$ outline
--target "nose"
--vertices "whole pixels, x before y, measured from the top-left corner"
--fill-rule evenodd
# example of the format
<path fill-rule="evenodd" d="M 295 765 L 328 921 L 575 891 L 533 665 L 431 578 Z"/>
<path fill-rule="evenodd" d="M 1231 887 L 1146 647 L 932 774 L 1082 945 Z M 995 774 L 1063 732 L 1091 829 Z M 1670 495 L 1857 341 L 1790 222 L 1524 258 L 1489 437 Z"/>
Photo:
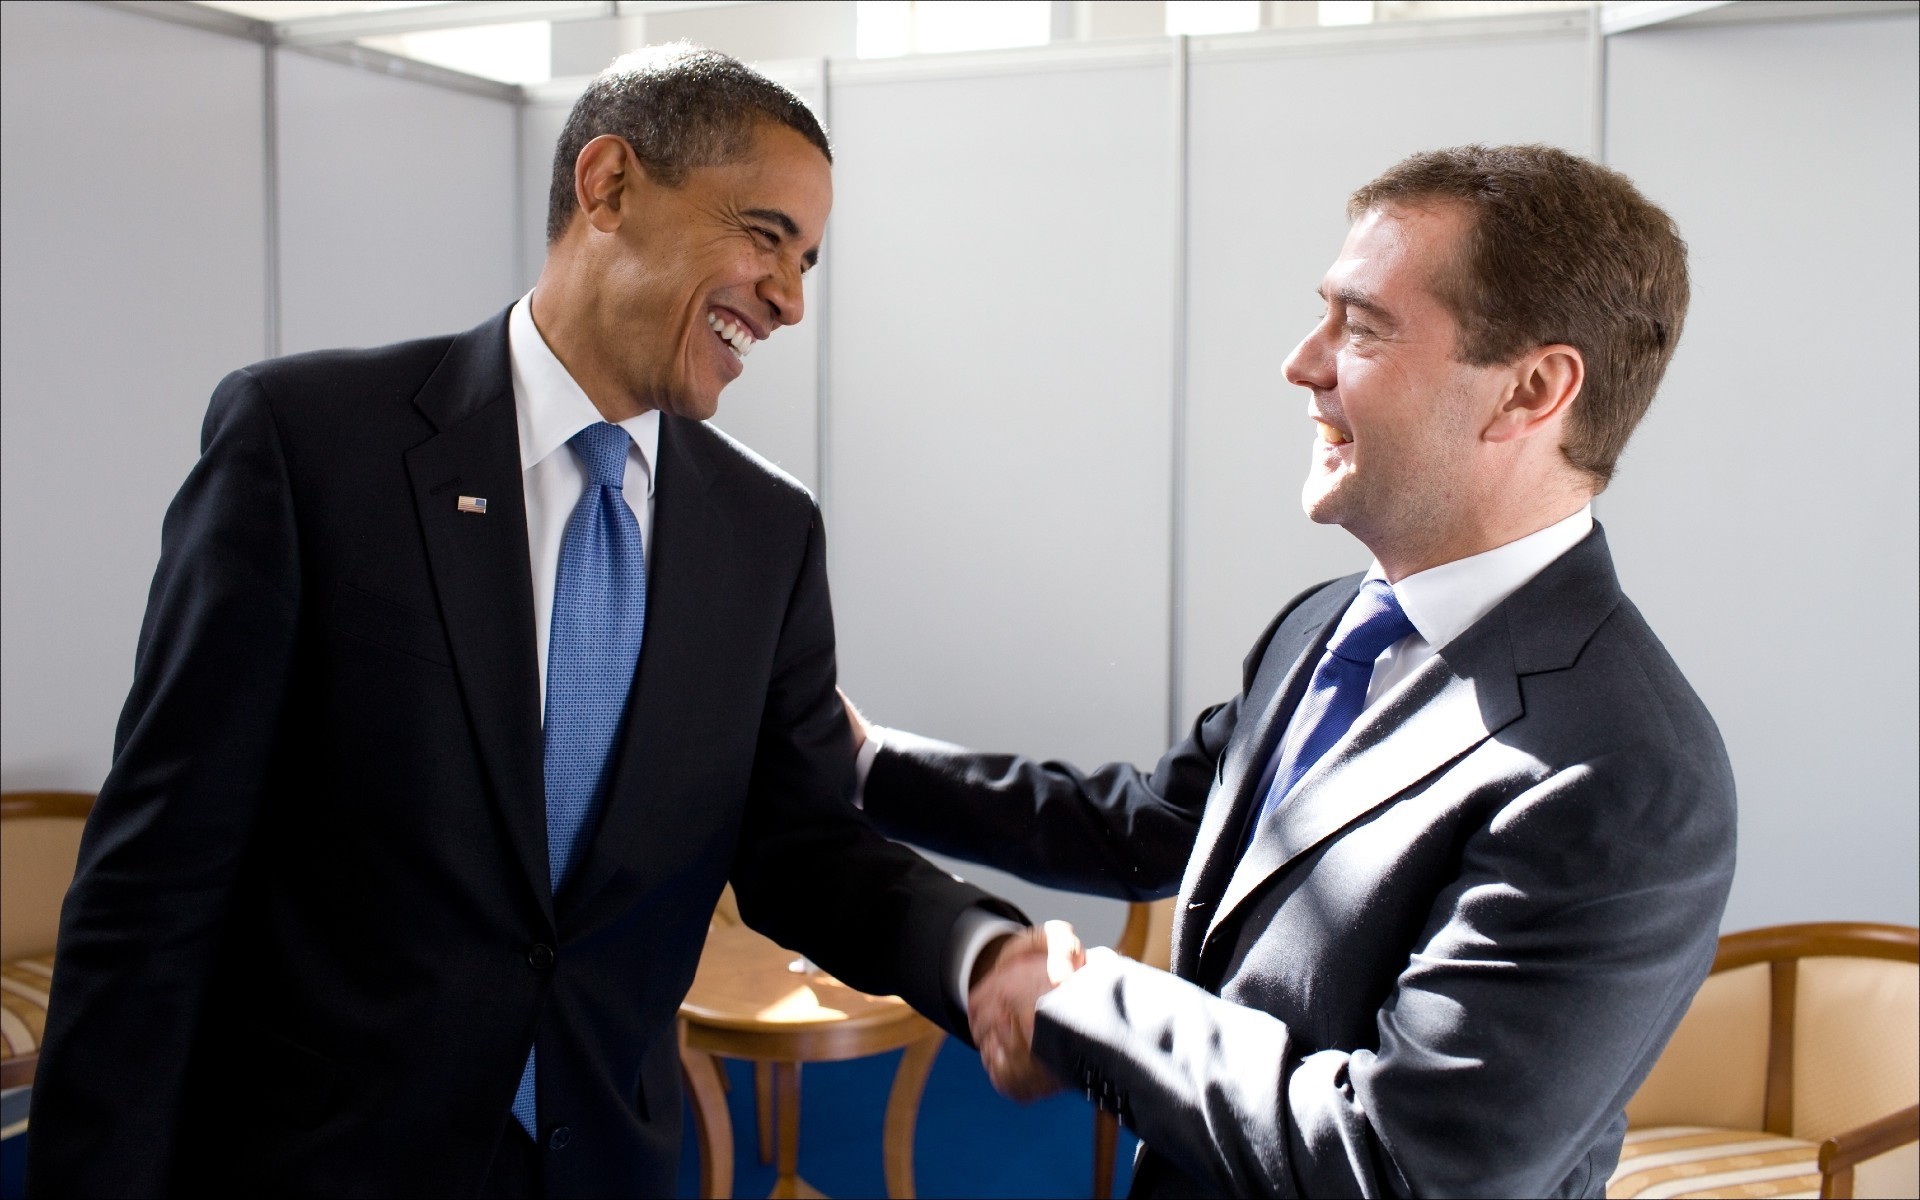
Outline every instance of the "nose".
<path fill-rule="evenodd" d="M 805 302 L 802 272 L 797 265 L 783 259 L 760 283 L 756 290 L 759 297 L 767 306 L 775 325 L 797 325 L 803 319 Z"/>
<path fill-rule="evenodd" d="M 1315 391 L 1331 391 L 1335 384 L 1334 360 L 1326 336 L 1326 322 L 1323 318 L 1298 344 L 1283 363 L 1283 376 L 1288 383 Z"/>

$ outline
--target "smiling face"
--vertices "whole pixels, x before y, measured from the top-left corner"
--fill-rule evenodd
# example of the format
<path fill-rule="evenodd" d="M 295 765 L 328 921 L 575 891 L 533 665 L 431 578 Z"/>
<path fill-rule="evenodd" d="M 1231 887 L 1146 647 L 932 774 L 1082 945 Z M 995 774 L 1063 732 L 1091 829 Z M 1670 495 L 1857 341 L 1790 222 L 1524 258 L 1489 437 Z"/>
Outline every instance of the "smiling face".
<path fill-rule="evenodd" d="M 1510 370 L 1466 365 L 1457 359 L 1459 322 L 1435 294 L 1434 283 L 1450 265 L 1470 220 L 1459 207 L 1370 209 L 1357 220 L 1319 288 L 1326 314 L 1287 359 L 1283 369 L 1286 380 L 1311 392 L 1307 413 L 1317 430 L 1302 506 L 1315 522 L 1341 524 L 1390 566 L 1390 558 L 1431 557 L 1426 548 L 1448 543 L 1484 499 L 1485 423 L 1498 410 Z"/>
<path fill-rule="evenodd" d="M 582 214 L 592 277 L 591 334 L 575 357 L 591 358 L 577 365 L 556 345 L 563 360 L 605 412 L 609 402 L 629 414 L 653 408 L 700 421 L 716 413 L 721 390 L 741 374 L 752 348 L 782 326 L 799 323 L 805 313 L 801 276 L 815 263 L 832 200 L 830 165 L 820 150 L 790 128 L 768 122 L 756 126 L 750 151 L 730 164 L 693 168 L 678 187 L 651 181 L 623 142 L 613 136 L 596 139 L 581 152 Z M 557 339 L 541 319 L 550 344 Z"/>

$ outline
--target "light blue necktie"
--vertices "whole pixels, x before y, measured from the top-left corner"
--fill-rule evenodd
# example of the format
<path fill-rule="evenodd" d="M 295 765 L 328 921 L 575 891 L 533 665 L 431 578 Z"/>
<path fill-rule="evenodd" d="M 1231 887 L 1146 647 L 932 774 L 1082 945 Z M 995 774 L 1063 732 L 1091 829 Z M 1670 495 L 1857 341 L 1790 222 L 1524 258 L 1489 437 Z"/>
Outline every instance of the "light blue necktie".
<path fill-rule="evenodd" d="M 1254 829 L 1271 817 L 1302 777 L 1335 745 L 1361 715 L 1370 685 L 1375 661 L 1385 649 L 1416 631 L 1403 612 L 1390 585 L 1380 578 L 1367 581 L 1341 619 L 1290 722 L 1279 765 Z"/>
<path fill-rule="evenodd" d="M 623 480 L 631 439 L 621 427 L 600 421 L 583 429 L 568 442 L 587 476 L 587 484 L 566 525 L 558 560 L 547 659 L 544 731 L 544 774 L 550 886 L 556 896 L 577 864 L 605 796 L 614 743 L 622 723 L 642 643 L 646 604 L 644 548 L 637 519 L 622 493 Z M 530 1050 L 511 1110 L 528 1134 L 538 1140 L 535 1097 L 536 1048 Z"/>

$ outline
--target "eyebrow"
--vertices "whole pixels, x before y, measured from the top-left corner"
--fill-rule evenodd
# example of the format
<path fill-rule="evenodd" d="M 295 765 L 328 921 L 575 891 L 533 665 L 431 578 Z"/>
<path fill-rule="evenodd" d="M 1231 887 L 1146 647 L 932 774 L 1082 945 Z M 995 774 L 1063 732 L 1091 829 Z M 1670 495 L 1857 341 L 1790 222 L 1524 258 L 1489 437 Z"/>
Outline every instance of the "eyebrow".
<path fill-rule="evenodd" d="M 796 222 L 785 212 L 775 209 L 749 209 L 744 212 L 745 216 L 765 221 L 775 225 L 789 238 L 799 238 L 800 230 Z M 807 251 L 802 257 L 810 267 L 818 262 L 818 248 Z"/>
<path fill-rule="evenodd" d="M 1335 290 L 1332 297 L 1348 307 L 1360 309 L 1384 320 L 1392 320 L 1393 314 L 1366 293 L 1350 287 L 1343 287 Z M 1325 302 L 1330 299 L 1324 288 L 1316 288 L 1316 294 Z"/>

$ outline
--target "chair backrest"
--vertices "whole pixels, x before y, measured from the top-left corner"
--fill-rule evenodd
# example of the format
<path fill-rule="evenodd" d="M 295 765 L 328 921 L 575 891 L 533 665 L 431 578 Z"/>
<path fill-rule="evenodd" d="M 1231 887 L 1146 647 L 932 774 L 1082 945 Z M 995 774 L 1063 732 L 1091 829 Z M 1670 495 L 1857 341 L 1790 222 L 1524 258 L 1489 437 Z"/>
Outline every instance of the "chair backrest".
<path fill-rule="evenodd" d="M 0 962 L 53 953 L 60 909 L 74 874 L 83 824 L 95 798 L 90 792 L 11 792 L 0 794 Z"/>
<path fill-rule="evenodd" d="M 1155 902 L 1129 904 L 1126 922 L 1114 948 L 1120 953 L 1150 966 L 1163 970 L 1170 969 L 1171 953 L 1171 934 L 1176 898 L 1169 897 Z"/>
<path fill-rule="evenodd" d="M 1630 1126 L 1683 1124 L 1752 1129 L 1817 1141 L 1920 1102 L 1920 928 L 1862 923 L 1820 923 L 1762 928 L 1724 936 L 1711 973 L 1655 1068 L 1626 1109 Z"/>

